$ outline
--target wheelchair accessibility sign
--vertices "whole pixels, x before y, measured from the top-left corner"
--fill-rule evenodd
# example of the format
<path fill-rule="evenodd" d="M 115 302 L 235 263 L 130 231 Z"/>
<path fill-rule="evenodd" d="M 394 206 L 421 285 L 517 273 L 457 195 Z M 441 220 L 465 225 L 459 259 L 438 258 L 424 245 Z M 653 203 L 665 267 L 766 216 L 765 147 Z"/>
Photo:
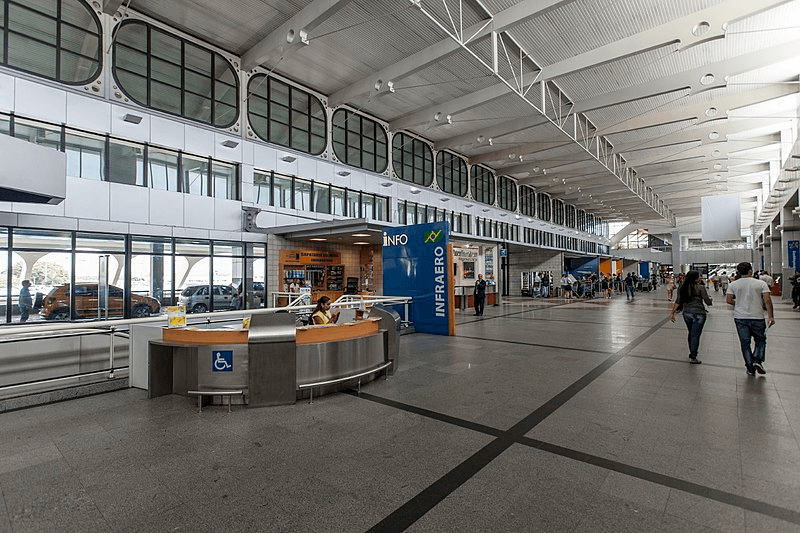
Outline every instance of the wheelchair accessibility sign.
<path fill-rule="evenodd" d="M 212 372 L 233 372 L 233 350 L 216 350 L 212 352 Z"/>

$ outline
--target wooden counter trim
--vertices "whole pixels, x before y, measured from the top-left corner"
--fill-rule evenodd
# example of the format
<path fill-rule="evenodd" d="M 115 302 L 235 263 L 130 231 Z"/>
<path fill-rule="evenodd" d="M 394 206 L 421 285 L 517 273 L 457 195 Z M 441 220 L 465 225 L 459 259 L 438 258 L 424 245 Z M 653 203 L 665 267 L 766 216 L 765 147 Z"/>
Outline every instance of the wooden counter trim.
<path fill-rule="evenodd" d="M 193 329 L 163 328 L 163 341 L 169 343 L 177 343 L 199 345 L 230 344 L 248 344 L 248 331 L 244 330 L 212 329 Z"/>
<path fill-rule="evenodd" d="M 375 334 L 379 331 L 379 327 L 380 319 L 368 319 L 360 321 L 331 326 L 308 326 L 297 328 L 296 335 L 296 344 L 309 344 L 330 342 L 355 339 L 369 336 Z"/>

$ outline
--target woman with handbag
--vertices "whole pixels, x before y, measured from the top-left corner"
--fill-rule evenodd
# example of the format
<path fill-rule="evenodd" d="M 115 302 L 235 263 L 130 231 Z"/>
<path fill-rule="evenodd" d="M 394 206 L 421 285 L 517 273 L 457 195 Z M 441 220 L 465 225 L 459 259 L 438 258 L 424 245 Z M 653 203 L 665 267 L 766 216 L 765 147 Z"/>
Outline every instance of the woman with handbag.
<path fill-rule="evenodd" d="M 685 278 L 679 289 L 677 297 L 670 314 L 670 319 L 674 324 L 676 312 L 681 311 L 688 330 L 689 360 L 690 364 L 701 364 L 701 361 L 697 359 L 699 344 L 707 313 L 704 303 L 711 306 L 712 302 L 705 288 L 700 282 L 700 273 L 693 270 L 686 274 Z"/>

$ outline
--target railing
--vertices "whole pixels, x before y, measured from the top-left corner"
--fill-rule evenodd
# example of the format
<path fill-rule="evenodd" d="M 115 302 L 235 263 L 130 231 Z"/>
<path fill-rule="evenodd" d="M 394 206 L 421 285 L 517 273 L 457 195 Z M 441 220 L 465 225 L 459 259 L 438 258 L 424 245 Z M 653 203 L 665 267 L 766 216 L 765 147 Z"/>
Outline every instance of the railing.
<path fill-rule="evenodd" d="M 115 372 L 127 370 L 127 366 L 115 366 L 115 339 L 128 338 L 127 350 L 130 358 L 132 351 L 128 331 L 132 325 L 167 323 L 167 314 L 158 316 L 138 319 L 114 319 L 106 321 L 91 321 L 72 323 L 35 323 L 0 327 L 0 397 L 22 395 L 26 386 L 31 389 L 50 384 L 50 388 L 36 391 L 43 392 L 56 389 L 66 381 L 93 376 L 111 379 L 115 377 Z M 53 338 L 54 334 L 58 337 L 80 337 L 109 335 L 108 367 L 101 369 L 58 376 L 42 375 L 38 378 L 27 379 L 16 382 L 9 382 L 2 379 L 5 374 L 10 374 L 12 370 L 34 374 L 49 363 L 38 354 L 29 360 L 15 361 L 13 366 L 8 362 L 23 350 L 13 348 L 25 342 L 42 341 Z M 290 306 L 268 308 L 236 310 L 187 315 L 187 325 L 205 325 L 210 328 L 213 323 L 226 322 L 247 316 L 280 312 L 289 312 L 301 314 L 310 314 L 315 305 L 298 305 L 294 300 Z M 370 307 L 375 304 L 394 305 L 404 305 L 403 323 L 408 324 L 409 310 L 412 298 L 406 297 L 372 296 L 371 297 L 341 298 L 332 304 L 334 308 Z"/>

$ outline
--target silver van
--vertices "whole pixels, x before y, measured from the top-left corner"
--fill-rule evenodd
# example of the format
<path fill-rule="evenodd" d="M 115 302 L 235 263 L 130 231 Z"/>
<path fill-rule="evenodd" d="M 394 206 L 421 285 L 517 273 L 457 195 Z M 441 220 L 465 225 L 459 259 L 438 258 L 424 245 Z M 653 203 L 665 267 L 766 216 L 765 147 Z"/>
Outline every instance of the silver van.
<path fill-rule="evenodd" d="M 207 312 L 211 309 L 209 291 L 209 285 L 192 285 L 184 288 L 180 295 L 178 304 L 186 307 L 187 313 L 203 313 Z M 236 298 L 236 293 L 234 289 L 231 285 L 214 285 L 210 288 L 213 292 L 213 309 L 217 311 L 225 311 L 231 309 L 231 301 Z"/>

